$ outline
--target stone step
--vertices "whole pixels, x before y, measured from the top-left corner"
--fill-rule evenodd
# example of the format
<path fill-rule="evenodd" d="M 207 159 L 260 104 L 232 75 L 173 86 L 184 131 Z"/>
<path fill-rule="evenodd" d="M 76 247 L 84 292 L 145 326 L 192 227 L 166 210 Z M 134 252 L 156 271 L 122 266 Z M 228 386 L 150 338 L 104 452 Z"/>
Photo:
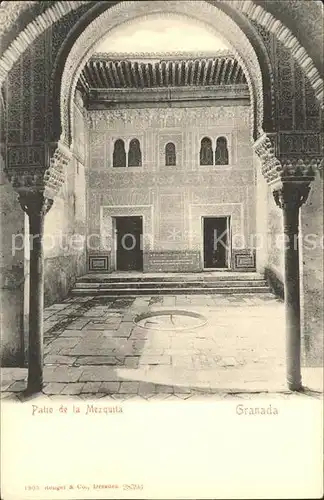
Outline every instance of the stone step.
<path fill-rule="evenodd" d="M 221 287 L 217 286 L 205 288 L 197 287 L 174 287 L 134 288 L 135 287 L 130 288 L 106 287 L 99 286 L 91 288 L 73 288 L 71 292 L 72 295 L 111 295 L 148 295 L 171 294 L 175 295 L 182 294 L 200 294 L 205 293 L 212 294 L 261 293 L 271 293 L 270 288 L 267 286 L 227 287 Z"/>
<path fill-rule="evenodd" d="M 130 275 L 103 275 L 97 274 L 81 276 L 78 280 L 78 282 L 87 283 L 116 283 L 125 282 L 129 283 L 148 282 L 164 282 L 168 283 L 173 282 L 207 282 L 234 281 L 259 281 L 264 279 L 262 275 L 258 273 L 235 273 L 231 274 L 227 273 L 214 275 L 206 275 L 205 273 L 185 274 L 176 273 L 172 274 L 165 274 L 161 273 L 158 275 L 153 275 L 148 274 L 146 275 L 142 273 L 134 276 Z"/>
<path fill-rule="evenodd" d="M 86 282 L 80 281 L 75 284 L 75 289 L 88 289 L 90 290 L 104 287 L 113 289 L 117 288 L 122 289 L 132 288 L 136 289 L 153 288 L 166 288 L 170 287 L 179 288 L 196 288 L 207 289 L 217 287 L 227 288 L 230 287 L 235 287 L 239 288 L 244 287 L 262 287 L 267 286 L 266 280 L 227 281 L 218 281 L 214 280 L 209 282 L 198 282 L 194 281 L 180 282 L 155 281 L 155 282 L 150 281 L 132 282 L 113 282 L 109 283 L 99 282 Z"/>

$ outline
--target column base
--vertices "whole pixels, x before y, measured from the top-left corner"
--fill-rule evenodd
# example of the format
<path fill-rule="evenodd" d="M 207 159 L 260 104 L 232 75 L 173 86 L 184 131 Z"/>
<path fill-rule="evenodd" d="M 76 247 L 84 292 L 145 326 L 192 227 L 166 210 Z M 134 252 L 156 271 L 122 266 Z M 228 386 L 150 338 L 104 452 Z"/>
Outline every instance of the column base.
<path fill-rule="evenodd" d="M 28 378 L 26 393 L 28 395 L 30 395 L 42 392 L 44 385 L 43 381 L 38 379 L 39 380 Z"/>
<path fill-rule="evenodd" d="M 296 392 L 300 392 L 304 390 L 303 386 L 301 382 L 300 383 L 292 382 L 287 382 L 288 389 L 291 391 Z"/>

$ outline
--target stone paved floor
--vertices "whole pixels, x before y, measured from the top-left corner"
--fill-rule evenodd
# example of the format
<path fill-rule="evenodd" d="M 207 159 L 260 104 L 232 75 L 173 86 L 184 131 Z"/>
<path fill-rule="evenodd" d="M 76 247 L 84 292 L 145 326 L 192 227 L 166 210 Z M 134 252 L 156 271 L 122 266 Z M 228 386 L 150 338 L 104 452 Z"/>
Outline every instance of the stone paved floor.
<path fill-rule="evenodd" d="M 44 316 L 45 352 L 44 397 L 58 397 L 130 399 L 191 399 L 204 396 L 223 397 L 233 396 L 249 398 L 276 394 L 281 397 L 291 397 L 285 386 L 284 353 L 284 316 L 283 303 L 270 294 L 238 294 L 234 295 L 197 295 L 117 297 L 73 297 L 45 309 Z M 27 369 L 3 368 L 1 380 L 1 397 L 7 399 L 22 400 L 26 385 Z M 168 315 L 143 320 L 140 327 L 135 321 L 138 316 L 151 312 L 157 313 L 166 310 L 177 310 L 194 312 L 203 316 L 206 324 L 198 325 L 200 320 Z M 303 374 L 308 388 L 302 395 L 316 396 L 321 394 L 322 388 L 319 383 L 321 376 L 318 370 L 305 369 Z"/>

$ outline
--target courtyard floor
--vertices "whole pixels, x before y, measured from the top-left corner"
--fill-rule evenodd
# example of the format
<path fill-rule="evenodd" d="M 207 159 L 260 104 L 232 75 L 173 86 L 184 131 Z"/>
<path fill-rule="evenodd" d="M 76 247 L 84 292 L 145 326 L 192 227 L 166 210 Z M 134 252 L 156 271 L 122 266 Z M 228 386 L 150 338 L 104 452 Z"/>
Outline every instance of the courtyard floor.
<path fill-rule="evenodd" d="M 284 337 L 284 307 L 282 302 L 271 294 L 266 294 L 144 296 L 122 297 L 72 297 L 45 309 L 44 316 L 45 367 L 43 396 L 53 398 L 63 397 L 161 400 L 188 399 L 206 397 L 237 397 L 250 398 L 263 396 L 294 397 L 320 397 L 322 390 L 321 381 L 323 372 L 319 369 L 303 369 L 303 382 L 307 389 L 299 395 L 289 393 L 285 385 Z M 2 368 L 1 387 L 1 397 L 10 400 L 24 400 L 27 376 L 27 368 Z"/>

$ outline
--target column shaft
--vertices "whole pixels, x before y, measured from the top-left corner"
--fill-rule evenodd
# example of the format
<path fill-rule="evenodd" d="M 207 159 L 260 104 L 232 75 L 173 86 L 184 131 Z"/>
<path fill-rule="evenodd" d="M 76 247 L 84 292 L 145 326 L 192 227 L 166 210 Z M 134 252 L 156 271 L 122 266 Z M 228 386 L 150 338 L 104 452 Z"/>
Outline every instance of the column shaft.
<path fill-rule="evenodd" d="M 285 274 L 284 279 L 285 305 L 286 337 L 286 364 L 287 382 L 289 390 L 300 390 L 302 386 L 301 373 L 301 336 L 300 313 L 300 290 L 299 267 L 299 251 L 298 230 L 299 208 L 297 205 L 292 206 L 283 204 L 283 214 L 285 241 L 284 258 L 284 270 Z"/>
<path fill-rule="evenodd" d="M 30 288 L 29 311 L 29 337 L 28 360 L 28 392 L 37 392 L 42 390 L 43 382 L 43 314 L 44 292 L 44 265 L 43 242 L 44 218 L 44 214 L 41 209 L 39 214 L 32 211 L 29 214 L 30 242 Z"/>

